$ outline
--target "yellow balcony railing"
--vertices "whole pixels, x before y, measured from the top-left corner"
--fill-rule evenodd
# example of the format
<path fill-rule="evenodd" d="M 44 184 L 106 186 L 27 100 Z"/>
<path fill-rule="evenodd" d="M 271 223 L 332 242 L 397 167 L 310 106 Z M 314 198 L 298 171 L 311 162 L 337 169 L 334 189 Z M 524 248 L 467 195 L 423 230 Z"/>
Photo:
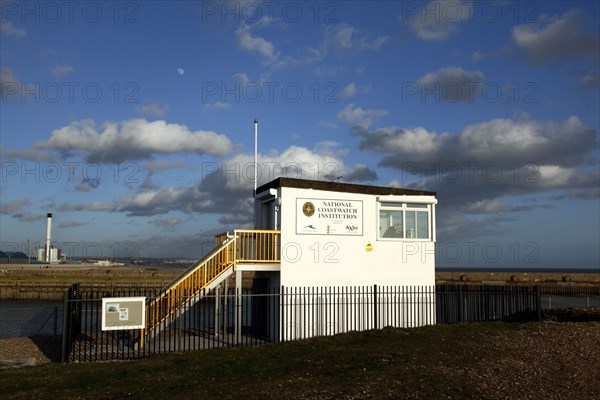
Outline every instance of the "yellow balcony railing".
<path fill-rule="evenodd" d="M 249 230 L 237 229 L 233 232 L 236 238 L 236 263 L 248 262 L 255 263 L 267 263 L 280 262 L 280 231 L 268 230 Z"/>

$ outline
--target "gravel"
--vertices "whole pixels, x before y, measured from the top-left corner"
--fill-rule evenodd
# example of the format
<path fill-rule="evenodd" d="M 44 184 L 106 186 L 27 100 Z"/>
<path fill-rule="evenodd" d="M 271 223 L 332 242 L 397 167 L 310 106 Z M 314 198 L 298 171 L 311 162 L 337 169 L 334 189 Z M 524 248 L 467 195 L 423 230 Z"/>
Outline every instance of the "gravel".
<path fill-rule="evenodd" d="M 562 323 L 546 322 L 530 325 L 525 329 L 511 331 L 495 337 L 487 342 L 474 344 L 474 352 L 480 359 L 476 366 L 465 374 L 469 381 L 490 399 L 600 399 L 600 323 Z"/>
<path fill-rule="evenodd" d="M 50 336 L 37 336 L 33 337 L 20 337 L 4 339 L 0 340 L 0 369 L 31 366 L 60 361 L 60 354 L 61 338 Z"/>

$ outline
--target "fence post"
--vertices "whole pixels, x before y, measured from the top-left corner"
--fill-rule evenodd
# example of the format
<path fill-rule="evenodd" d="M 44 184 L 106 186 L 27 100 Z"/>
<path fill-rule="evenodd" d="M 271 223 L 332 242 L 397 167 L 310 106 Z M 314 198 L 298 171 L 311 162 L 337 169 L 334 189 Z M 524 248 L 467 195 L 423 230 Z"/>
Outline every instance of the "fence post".
<path fill-rule="evenodd" d="M 222 336 L 221 335 L 221 321 L 220 317 L 221 309 L 221 285 L 219 284 L 215 289 L 215 294 L 214 321 L 215 329 L 214 333 L 216 337 Z M 227 295 L 225 292 L 225 296 Z"/>
<path fill-rule="evenodd" d="M 373 285 L 373 304 L 374 308 L 373 311 L 374 329 L 378 329 L 379 328 L 378 319 L 378 302 L 377 285 Z"/>
<path fill-rule="evenodd" d="M 239 346 L 241 344 L 242 326 L 242 287 L 242 271 L 236 269 L 235 274 L 235 285 L 234 318 L 234 340 L 235 346 Z"/>
<path fill-rule="evenodd" d="M 540 322 L 542 321 L 542 310 L 541 297 L 541 293 L 538 285 L 537 284 L 534 288 L 535 298 L 537 321 Z"/>
<path fill-rule="evenodd" d="M 286 315 L 285 310 L 285 288 L 284 286 L 280 286 L 279 291 L 280 289 L 279 298 L 279 315 L 280 313 L 279 322 L 279 338 L 278 342 L 284 342 L 285 326 Z"/>
<path fill-rule="evenodd" d="M 457 315 L 458 323 L 462 323 L 463 321 L 463 294 L 462 285 L 459 285 L 458 288 L 459 288 L 458 297 L 458 317 Z"/>
<path fill-rule="evenodd" d="M 73 304 L 73 302 L 77 300 L 79 296 L 79 284 L 73 284 L 65 291 L 64 295 L 63 318 L 62 338 L 61 355 L 61 362 L 64 363 L 68 361 L 68 357 L 71 351 L 74 334 L 73 333 L 75 326 L 78 322 L 74 318 L 77 311 L 78 304 Z"/>

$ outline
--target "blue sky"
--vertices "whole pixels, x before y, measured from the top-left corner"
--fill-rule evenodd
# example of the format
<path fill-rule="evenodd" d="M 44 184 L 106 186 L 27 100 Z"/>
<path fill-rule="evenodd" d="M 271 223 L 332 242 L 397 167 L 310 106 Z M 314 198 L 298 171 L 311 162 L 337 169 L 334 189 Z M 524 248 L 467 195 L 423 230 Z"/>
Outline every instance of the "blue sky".
<path fill-rule="evenodd" d="M 54 213 L 53 241 L 69 255 L 97 257 L 197 257 L 207 250 L 215 233 L 252 224 L 253 119 L 259 118 L 259 185 L 281 175 L 324 180 L 342 176 L 341 181 L 438 191 L 438 266 L 599 268 L 599 251 L 599 4 L 591 1 L 497 2 L 328 1 L 318 2 L 170 2 L 150 1 L 100 2 L 1 2 L 1 238 L 3 250 L 16 250 L 44 240 L 46 212 Z"/>

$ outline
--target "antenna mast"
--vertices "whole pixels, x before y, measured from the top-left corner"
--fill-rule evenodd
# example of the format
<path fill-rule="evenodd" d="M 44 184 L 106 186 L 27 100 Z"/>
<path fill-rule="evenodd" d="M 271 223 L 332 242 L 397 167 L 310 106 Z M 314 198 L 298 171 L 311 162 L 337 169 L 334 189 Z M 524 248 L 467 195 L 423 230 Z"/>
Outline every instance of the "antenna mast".
<path fill-rule="evenodd" d="M 253 196 L 254 200 L 253 209 L 254 209 L 253 216 L 253 221 L 254 229 L 256 229 L 257 225 L 256 217 L 257 211 L 256 201 L 257 187 L 258 157 L 257 147 L 258 137 L 258 119 L 255 118 L 254 121 L 254 185 Z"/>
<path fill-rule="evenodd" d="M 258 129 L 258 119 L 254 119 L 254 196 L 256 196 L 257 184 L 257 170 L 258 168 L 257 161 L 258 156 L 257 153 Z"/>

